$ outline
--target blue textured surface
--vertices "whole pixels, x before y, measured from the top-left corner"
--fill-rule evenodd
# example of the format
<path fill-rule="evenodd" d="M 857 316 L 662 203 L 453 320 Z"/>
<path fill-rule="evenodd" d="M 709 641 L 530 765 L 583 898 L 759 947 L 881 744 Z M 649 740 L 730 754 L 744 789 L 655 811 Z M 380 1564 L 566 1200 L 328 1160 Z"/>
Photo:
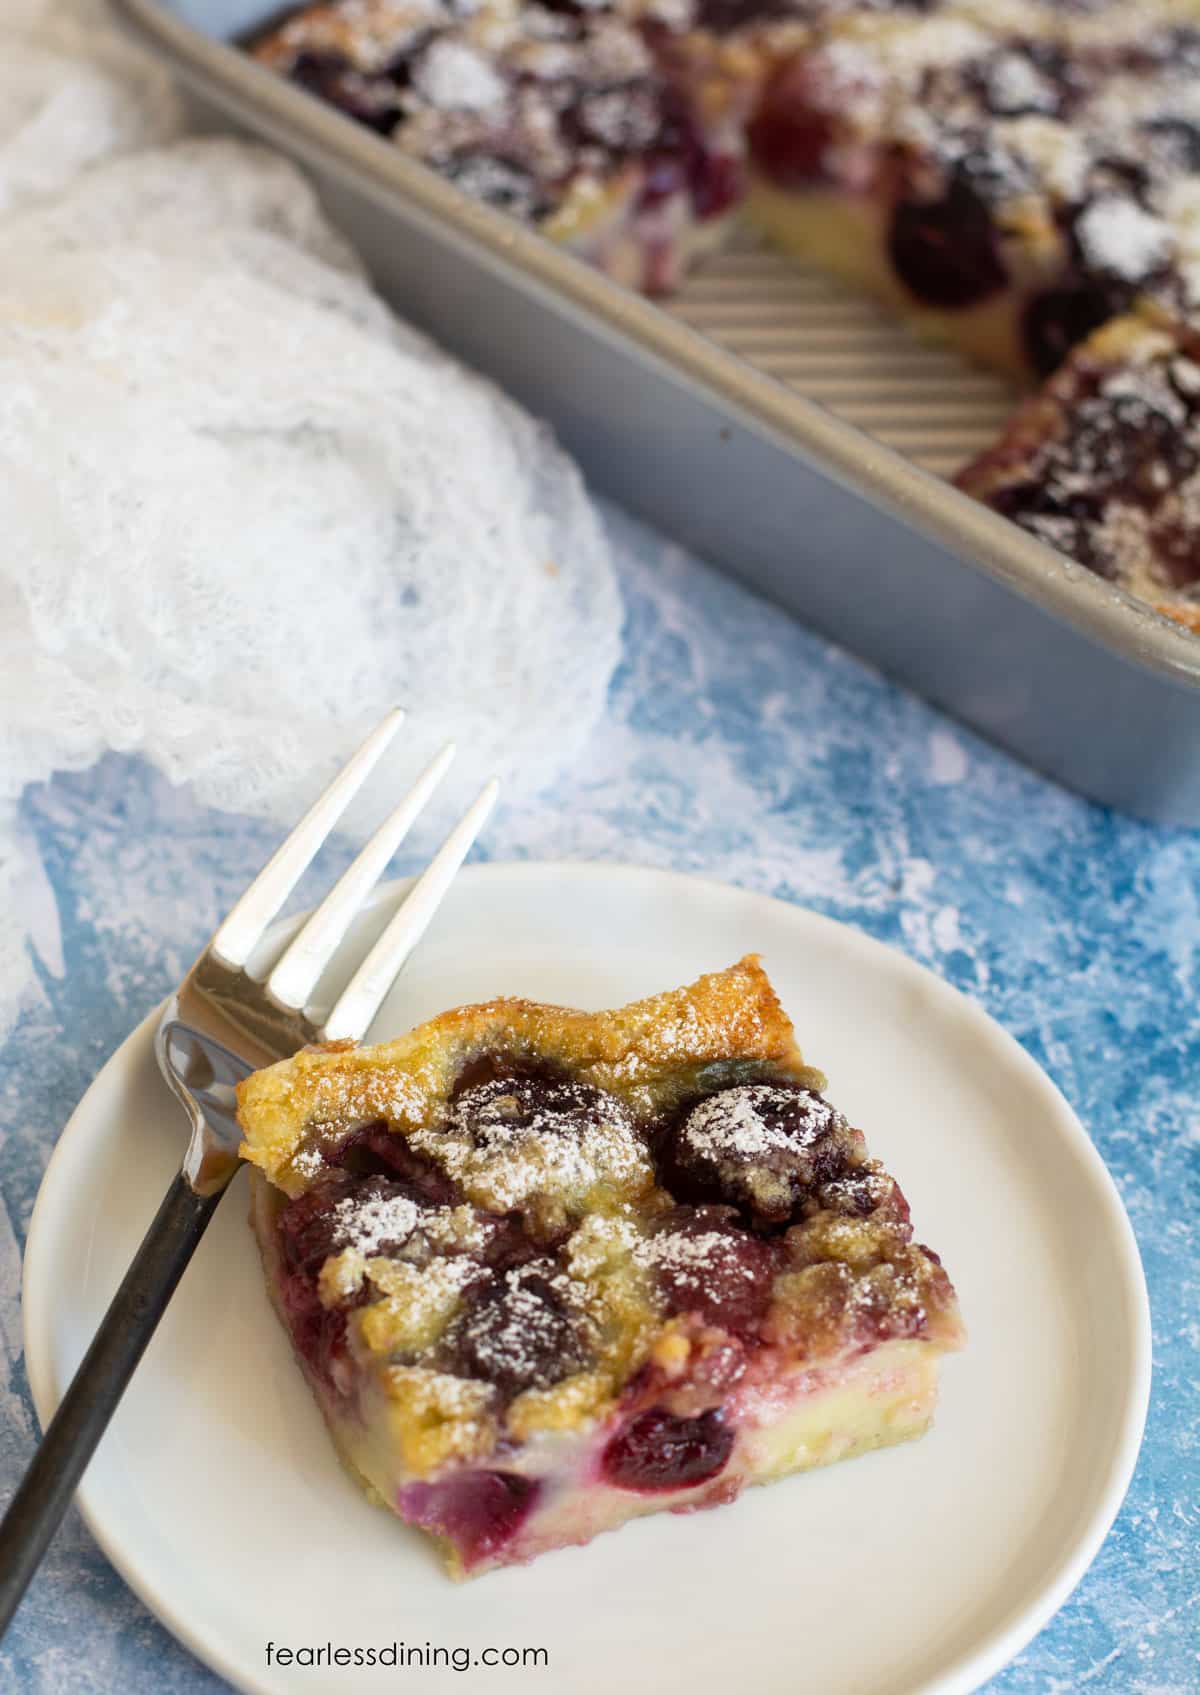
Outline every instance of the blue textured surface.
<path fill-rule="evenodd" d="M 625 660 L 585 767 L 521 816 L 500 813 L 487 839 L 489 857 L 611 858 L 691 869 L 802 901 L 900 947 L 979 999 L 1054 1076 L 1097 1141 L 1129 1208 L 1148 1272 L 1154 1316 L 1155 1382 L 1146 1442 L 1126 1506 L 1090 1574 L 1056 1620 L 989 1689 L 1011 1695 L 1191 1695 L 1200 1688 L 1200 1233 L 1200 1026 L 1195 1015 L 1200 964 L 1200 839 L 1122 821 L 1043 782 L 731 584 L 624 519 L 612 518 L 628 612 Z M 48 880 L 41 972 L 43 996 L 0 1056 L 0 1495 L 6 1496 L 33 1446 L 34 1420 L 21 1358 L 18 1256 L 44 1165 L 63 1121 L 98 1067 L 175 980 L 213 922 L 264 856 L 271 830 L 200 809 L 141 764 L 112 757 L 92 772 L 29 792 L 23 812 Z M 128 1593 L 73 1514 L 0 1651 L 0 1688 L 50 1695 L 195 1695 L 225 1687 L 172 1640 Z"/>

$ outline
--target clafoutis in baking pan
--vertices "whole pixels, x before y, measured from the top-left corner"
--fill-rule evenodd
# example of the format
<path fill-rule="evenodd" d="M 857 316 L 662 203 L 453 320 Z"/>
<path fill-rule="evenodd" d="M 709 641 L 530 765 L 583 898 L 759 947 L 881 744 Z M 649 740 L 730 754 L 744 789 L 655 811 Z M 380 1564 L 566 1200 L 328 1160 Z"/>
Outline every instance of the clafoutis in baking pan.
<path fill-rule="evenodd" d="M 997 433 L 1014 397 L 1003 382 L 913 340 L 838 287 L 743 239 L 708 259 L 666 305 L 626 288 L 537 232 L 467 195 L 389 141 L 267 69 L 240 47 L 279 11 L 264 0 L 118 0 L 128 24 L 173 63 L 204 122 L 259 135 L 299 160 L 397 310 L 553 423 L 595 485 L 1035 766 L 1096 800 L 1159 822 L 1200 825 L 1200 641 L 944 481 Z"/>

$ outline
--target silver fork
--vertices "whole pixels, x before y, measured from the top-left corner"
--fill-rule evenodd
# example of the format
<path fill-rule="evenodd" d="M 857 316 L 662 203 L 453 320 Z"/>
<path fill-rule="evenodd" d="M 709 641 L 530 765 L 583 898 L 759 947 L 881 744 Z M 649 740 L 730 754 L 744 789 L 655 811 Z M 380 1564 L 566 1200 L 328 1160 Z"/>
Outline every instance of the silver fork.
<path fill-rule="evenodd" d="M 452 761 L 452 744 L 435 758 L 261 980 L 249 974 L 247 964 L 264 932 L 398 730 L 404 714 L 397 709 L 371 734 L 234 906 L 163 1009 L 155 1035 L 155 1053 L 165 1078 L 190 1118 L 191 1136 L 180 1171 L 173 1181 L 0 1524 L 0 1636 L 7 1627 L 197 1245 L 240 1163 L 235 1085 L 252 1071 L 316 1041 L 360 1040 L 433 916 L 495 802 L 498 784 L 490 782 L 455 826 L 330 1009 L 315 1022 L 306 1009 L 339 942 Z"/>

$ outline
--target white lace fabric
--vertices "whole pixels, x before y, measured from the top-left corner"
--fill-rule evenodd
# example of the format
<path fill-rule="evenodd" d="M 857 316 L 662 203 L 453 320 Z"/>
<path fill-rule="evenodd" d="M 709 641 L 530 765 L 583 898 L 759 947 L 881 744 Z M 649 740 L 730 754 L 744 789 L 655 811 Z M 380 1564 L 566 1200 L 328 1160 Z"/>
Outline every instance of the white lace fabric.
<path fill-rule="evenodd" d="M 159 72 L 109 34 L 99 9 L 83 0 L 8 0 L 0 28 L 0 916 L 0 1034 L 10 1023 L 32 973 L 15 891 L 22 874 L 16 805 L 26 783 L 90 764 L 108 749 L 139 752 L 209 803 L 290 823 L 374 719 L 396 700 L 410 709 L 400 759 L 411 770 L 449 735 L 460 739 L 454 803 L 497 770 L 511 799 L 537 791 L 576 753 L 600 714 L 619 651 L 621 607 L 604 538 L 577 473 L 541 427 L 507 399 L 389 314 L 289 163 L 234 140 L 180 138 L 177 104 Z"/>

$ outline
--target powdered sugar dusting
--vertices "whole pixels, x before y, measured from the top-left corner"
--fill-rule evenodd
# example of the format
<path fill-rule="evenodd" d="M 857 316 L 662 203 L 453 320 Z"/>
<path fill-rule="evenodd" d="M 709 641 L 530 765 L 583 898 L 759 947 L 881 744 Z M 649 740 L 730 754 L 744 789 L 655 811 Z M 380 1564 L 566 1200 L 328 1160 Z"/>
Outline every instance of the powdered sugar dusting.
<path fill-rule="evenodd" d="M 839 1115 L 820 1097 L 760 1084 L 731 1088 L 708 1098 L 691 1112 L 682 1136 L 687 1146 L 694 1152 L 718 1162 L 730 1154 L 750 1159 L 780 1150 L 795 1150 L 809 1145 L 830 1129 Z"/>
<path fill-rule="evenodd" d="M 423 1468 L 430 1469 L 450 1459 L 471 1459 L 486 1452 L 494 1440 L 494 1430 L 489 1413 L 495 1390 L 489 1385 L 423 1366 L 393 1365 L 385 1370 L 384 1379 L 388 1396 L 404 1416 L 402 1441 L 406 1459 L 412 1455 Z"/>
<path fill-rule="evenodd" d="M 489 1237 L 498 1227 L 495 1221 L 483 1218 L 470 1207 L 461 1206 L 453 1208 L 438 1208 L 425 1212 L 421 1222 L 422 1233 L 430 1245 L 441 1250 L 465 1252 L 477 1251 L 486 1245 Z"/>
<path fill-rule="evenodd" d="M 502 105 L 507 96 L 508 84 L 476 49 L 468 43 L 449 39 L 434 41 L 420 57 L 413 73 L 413 83 L 420 95 L 437 108 L 483 111 Z"/>
<path fill-rule="evenodd" d="M 1100 391 L 1105 403 L 1131 403 L 1167 420 L 1176 430 L 1185 427 L 1188 417 L 1188 406 L 1163 378 L 1163 368 L 1154 364 L 1132 364 L 1126 367 L 1118 367 L 1105 377 Z M 1172 367 L 1188 362 L 1172 361 Z"/>
<path fill-rule="evenodd" d="M 312 1179 L 325 1168 L 325 1161 L 320 1148 L 315 1142 L 309 1142 L 297 1148 L 291 1157 L 290 1164 L 294 1174 L 306 1179 Z"/>
<path fill-rule="evenodd" d="M 592 1214 L 585 1218 L 573 1232 L 566 1246 L 566 1256 L 573 1275 L 579 1280 L 594 1282 L 602 1277 L 616 1265 L 632 1258 L 635 1250 L 642 1239 L 638 1227 L 630 1218 L 619 1215 Z"/>
<path fill-rule="evenodd" d="M 517 1208 L 538 1194 L 567 1205 L 579 1204 L 598 1183 L 637 1193 L 653 1181 L 647 1154 L 628 1109 L 616 1097 L 580 1083 L 531 1084 L 524 1081 L 498 1080 L 464 1092 L 443 1125 L 418 1131 L 411 1138 L 413 1145 L 433 1156 L 477 1204 L 501 1212 Z"/>
<path fill-rule="evenodd" d="M 988 101 L 993 111 L 999 114 L 1017 114 L 1042 111 L 1054 112 L 1057 102 L 1056 91 L 1047 77 L 1034 66 L 1026 54 L 1010 51 L 1001 53 L 987 66 L 986 77 Z"/>
<path fill-rule="evenodd" d="M 469 1348 L 472 1373 L 517 1392 L 530 1388 L 545 1388 L 578 1370 L 583 1360 L 582 1340 L 585 1289 L 566 1274 L 544 1263 L 535 1262 L 506 1270 L 488 1301 L 467 1316 L 462 1327 L 463 1340 Z"/>
<path fill-rule="evenodd" d="M 1173 236 L 1163 220 L 1144 210 L 1129 198 L 1110 196 L 1096 199 L 1080 213 L 1075 222 L 1075 234 L 1085 260 L 1098 271 L 1135 283 L 1145 280 L 1169 262 L 1174 249 Z"/>
<path fill-rule="evenodd" d="M 1186 396 L 1191 403 L 1200 400 L 1200 365 L 1189 358 L 1181 356 L 1170 361 L 1169 371 L 1170 379 L 1177 392 Z"/>
<path fill-rule="evenodd" d="M 354 1248 L 365 1257 L 375 1253 L 385 1244 L 402 1245 L 416 1228 L 422 1211 L 411 1198 L 402 1194 L 376 1195 L 363 1199 L 352 1193 L 337 1203 L 332 1212 L 336 1233 L 335 1239 L 341 1246 Z"/>
<path fill-rule="evenodd" d="M 737 1255 L 735 1241 L 727 1232 L 707 1231 L 692 1233 L 665 1231 L 640 1241 L 632 1252 L 635 1263 L 647 1269 L 669 1273 L 676 1285 L 693 1285 L 698 1291 L 706 1288 L 714 1268 L 719 1266 L 721 1278 L 738 1277 L 752 1283 L 756 1276 L 755 1267 Z"/>
<path fill-rule="evenodd" d="M 1090 161 L 1090 155 L 1086 139 L 1070 127 L 1044 115 L 1028 114 L 1004 123 L 1002 131 L 1006 151 L 1010 151 L 1021 167 L 1027 183 L 1031 178 L 1040 182 L 1050 196 L 1066 202 L 1077 199 L 1085 193 Z"/>
<path fill-rule="evenodd" d="M 851 1173 L 829 1180 L 820 1186 L 820 1199 L 823 1206 L 842 1212 L 853 1213 L 877 1207 L 890 1197 L 893 1187 L 891 1179 L 882 1171 L 860 1167 Z"/>
<path fill-rule="evenodd" d="M 366 1275 L 384 1298 L 360 1314 L 361 1333 L 368 1347 L 376 1354 L 422 1353 L 436 1343 L 456 1311 L 464 1289 L 481 1275 L 478 1263 L 463 1254 L 433 1258 L 420 1267 L 387 1257 L 371 1258 L 366 1263 Z"/>

